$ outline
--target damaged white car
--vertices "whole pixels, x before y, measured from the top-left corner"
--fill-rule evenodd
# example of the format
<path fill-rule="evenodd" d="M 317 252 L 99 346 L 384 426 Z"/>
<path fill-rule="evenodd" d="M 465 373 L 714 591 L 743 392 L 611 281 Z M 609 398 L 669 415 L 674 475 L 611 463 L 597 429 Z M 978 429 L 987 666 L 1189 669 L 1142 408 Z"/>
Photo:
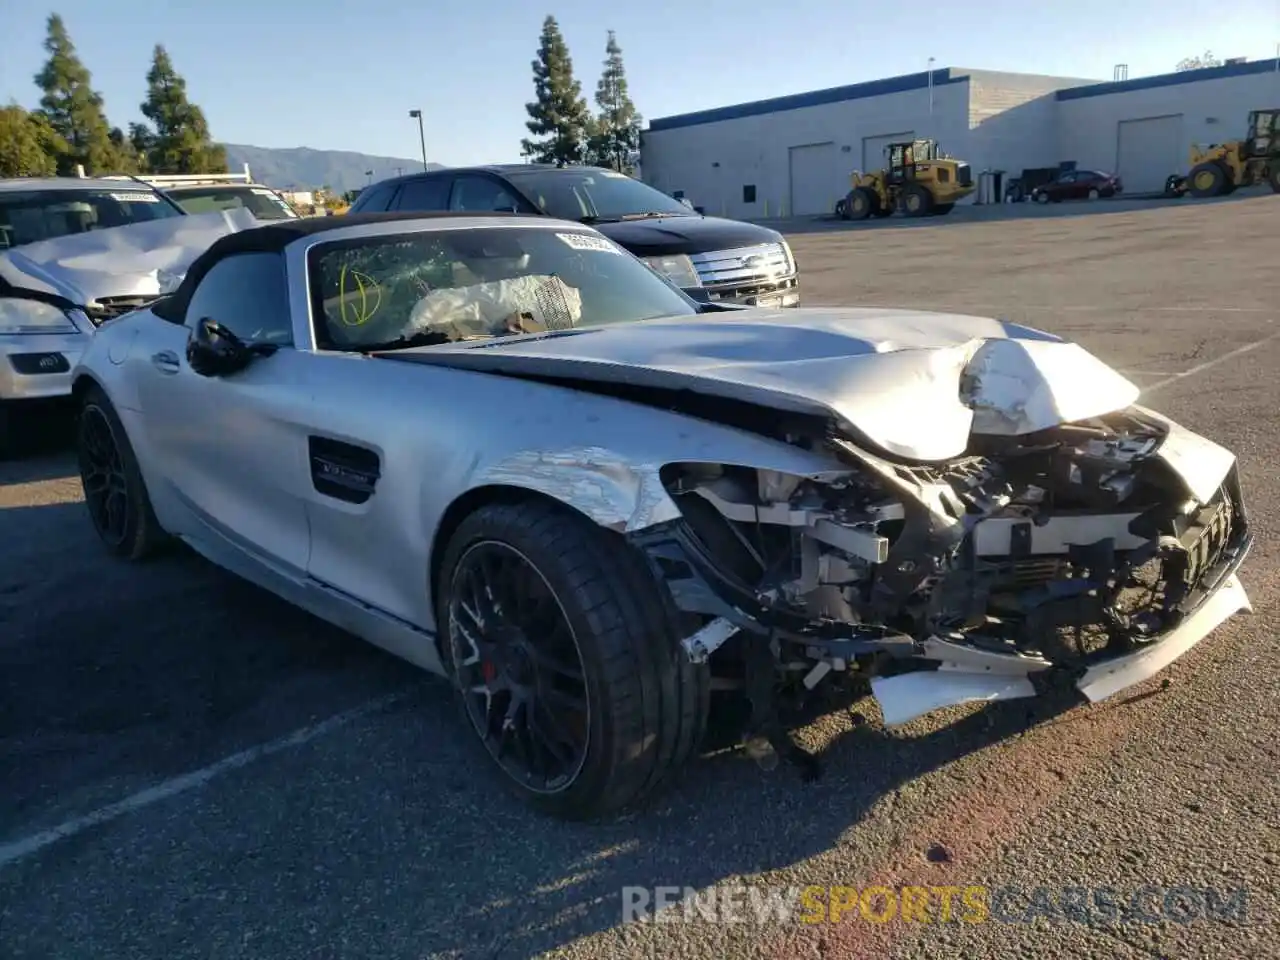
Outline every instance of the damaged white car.
<path fill-rule="evenodd" d="M 111 552 L 140 559 L 172 537 L 310 611 L 452 681 L 469 726 L 510 781 L 535 805 L 567 817 L 591 816 L 626 806 L 657 787 L 699 747 L 713 685 L 744 690 L 753 707 L 747 736 L 803 761 L 776 718 L 779 693 L 868 678 L 888 725 L 959 703 L 1031 696 L 1057 679 L 1096 701 L 1153 675 L 1249 603 L 1235 576 L 1251 542 L 1234 456 L 1138 404 L 1138 388 L 1075 344 L 994 319 L 885 310 L 751 310 L 696 303 L 590 227 L 537 218 L 374 215 L 286 222 L 226 236 L 195 262 L 177 293 L 100 329 L 75 372 L 82 479 L 93 525 Z"/>
<path fill-rule="evenodd" d="M 151 186 L 132 180 L 76 178 L 0 180 L 0 456 L 12 447 L 13 440 L 41 409 L 62 405 L 70 399 L 70 372 L 95 329 L 106 320 L 149 303 L 178 282 L 189 263 L 219 237 L 258 223 L 247 211 L 191 216 Z"/>

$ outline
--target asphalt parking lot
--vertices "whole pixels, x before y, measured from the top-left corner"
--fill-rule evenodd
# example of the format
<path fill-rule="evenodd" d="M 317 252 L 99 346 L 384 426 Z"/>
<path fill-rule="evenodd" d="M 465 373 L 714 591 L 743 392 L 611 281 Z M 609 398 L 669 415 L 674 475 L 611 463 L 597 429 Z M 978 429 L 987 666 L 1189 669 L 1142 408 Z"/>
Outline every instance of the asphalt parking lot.
<path fill-rule="evenodd" d="M 1280 873 L 1280 679 L 1277 553 L 1280 380 L 1280 274 L 1275 267 L 1280 196 L 1159 205 L 991 221 L 937 221 L 903 230 L 829 225 L 793 236 L 808 305 L 898 305 L 1000 316 L 1075 338 L 1129 375 L 1158 409 L 1236 451 L 1259 540 L 1242 574 L 1256 613 L 1232 621 L 1170 670 L 1119 701 L 1043 715 L 1027 730 L 1025 709 L 956 710 L 887 735 L 865 703 L 866 724 L 833 712 L 801 732 L 826 758 L 827 775 L 815 785 L 723 752 L 702 760 L 652 808 L 605 826 L 567 826 L 528 815 L 476 761 L 442 685 L 188 555 L 134 568 L 104 558 L 85 519 L 70 455 L 56 450 L 0 466 L 0 958 L 215 958 L 636 957 L 1280 957 L 1276 878 Z M 620 924 L 623 886 L 803 885 L 864 886 L 871 883 L 1036 888 L 1113 888 L 1123 901 L 1145 888 L 1246 891 L 1247 910 L 1228 921 L 1205 919 L 1195 897 L 1172 919 L 1127 915 L 1088 924 L 1063 910 L 1033 922 L 871 923 L 852 917 L 837 925 L 729 923 Z"/>

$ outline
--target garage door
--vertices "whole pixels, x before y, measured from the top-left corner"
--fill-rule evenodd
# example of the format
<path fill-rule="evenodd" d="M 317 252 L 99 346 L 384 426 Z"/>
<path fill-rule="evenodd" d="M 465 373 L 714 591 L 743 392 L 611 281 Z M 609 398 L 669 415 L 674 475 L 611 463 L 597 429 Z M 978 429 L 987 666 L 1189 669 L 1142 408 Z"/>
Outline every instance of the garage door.
<path fill-rule="evenodd" d="M 903 131 L 903 132 L 864 137 L 862 143 L 862 171 L 874 171 L 883 169 L 886 162 L 885 148 L 889 143 L 912 141 L 916 138 L 913 131 Z"/>
<path fill-rule="evenodd" d="M 1118 126 L 1117 173 L 1122 179 L 1125 192 L 1132 194 L 1162 191 L 1169 174 L 1184 172 L 1188 147 L 1183 141 L 1183 115 L 1165 116 L 1121 121 Z"/>
<path fill-rule="evenodd" d="M 837 199 L 844 194 L 843 185 L 846 181 L 837 164 L 838 153 L 834 142 L 790 147 L 789 152 L 789 171 L 790 181 L 789 214 L 795 216 L 818 215 L 832 212 Z"/>

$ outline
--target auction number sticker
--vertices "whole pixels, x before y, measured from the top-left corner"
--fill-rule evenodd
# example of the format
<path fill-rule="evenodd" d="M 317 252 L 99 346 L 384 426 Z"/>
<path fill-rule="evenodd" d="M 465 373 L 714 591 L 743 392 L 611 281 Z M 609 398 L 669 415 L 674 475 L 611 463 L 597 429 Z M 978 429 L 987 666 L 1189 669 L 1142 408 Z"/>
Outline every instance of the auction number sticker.
<path fill-rule="evenodd" d="M 160 198 L 154 194 L 140 193 L 113 193 L 109 195 L 114 200 L 125 203 L 160 203 Z"/>
<path fill-rule="evenodd" d="M 582 251 L 605 252 L 620 255 L 620 249 L 607 239 L 584 234 L 570 233 L 557 233 L 556 235 L 560 240 L 573 249 Z"/>

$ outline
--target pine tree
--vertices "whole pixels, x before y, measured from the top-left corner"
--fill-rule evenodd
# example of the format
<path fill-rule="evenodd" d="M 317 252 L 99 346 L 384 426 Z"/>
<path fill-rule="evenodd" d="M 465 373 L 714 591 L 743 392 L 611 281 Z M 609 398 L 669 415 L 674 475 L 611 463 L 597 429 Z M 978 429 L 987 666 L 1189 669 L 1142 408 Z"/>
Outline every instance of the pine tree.
<path fill-rule="evenodd" d="M 581 162 L 584 157 L 590 115 L 578 81 L 574 79 L 571 57 L 556 20 L 553 16 L 547 16 L 543 25 L 537 59 L 532 62 L 536 100 L 525 105 L 530 118 L 525 126 L 537 139 L 522 139 L 522 155 L 536 162 L 563 165 Z"/>
<path fill-rule="evenodd" d="M 57 156 L 68 149 L 42 115 L 29 113 L 16 104 L 0 108 L 0 177 L 53 176 L 57 169 Z"/>
<path fill-rule="evenodd" d="M 111 141 L 109 125 L 103 111 L 103 98 L 92 89 L 90 72 L 79 59 L 60 16 L 53 14 L 47 19 L 47 35 L 44 46 L 49 55 L 48 61 L 34 79 L 43 92 L 40 113 L 68 148 L 56 158 L 58 172 L 64 175 L 73 173 L 76 165 L 81 163 L 90 174 L 105 174 L 116 172 L 122 160 Z"/>
<path fill-rule="evenodd" d="M 594 163 L 628 173 L 633 170 L 632 157 L 639 148 L 641 117 L 630 98 L 621 49 L 616 40 L 615 32 L 609 29 L 603 71 L 596 89 L 595 102 L 600 111 L 593 120 L 589 145 L 589 153 Z"/>
<path fill-rule="evenodd" d="M 165 48 L 159 44 L 154 48 L 152 65 L 147 75 L 148 91 L 146 100 L 141 104 L 141 112 L 154 124 L 154 131 L 137 124 L 131 130 L 131 142 L 146 144 L 146 164 L 149 170 L 165 173 L 225 173 L 227 166 L 225 149 L 212 141 L 206 119 L 200 108 L 188 101 L 185 80 L 177 73 Z"/>

